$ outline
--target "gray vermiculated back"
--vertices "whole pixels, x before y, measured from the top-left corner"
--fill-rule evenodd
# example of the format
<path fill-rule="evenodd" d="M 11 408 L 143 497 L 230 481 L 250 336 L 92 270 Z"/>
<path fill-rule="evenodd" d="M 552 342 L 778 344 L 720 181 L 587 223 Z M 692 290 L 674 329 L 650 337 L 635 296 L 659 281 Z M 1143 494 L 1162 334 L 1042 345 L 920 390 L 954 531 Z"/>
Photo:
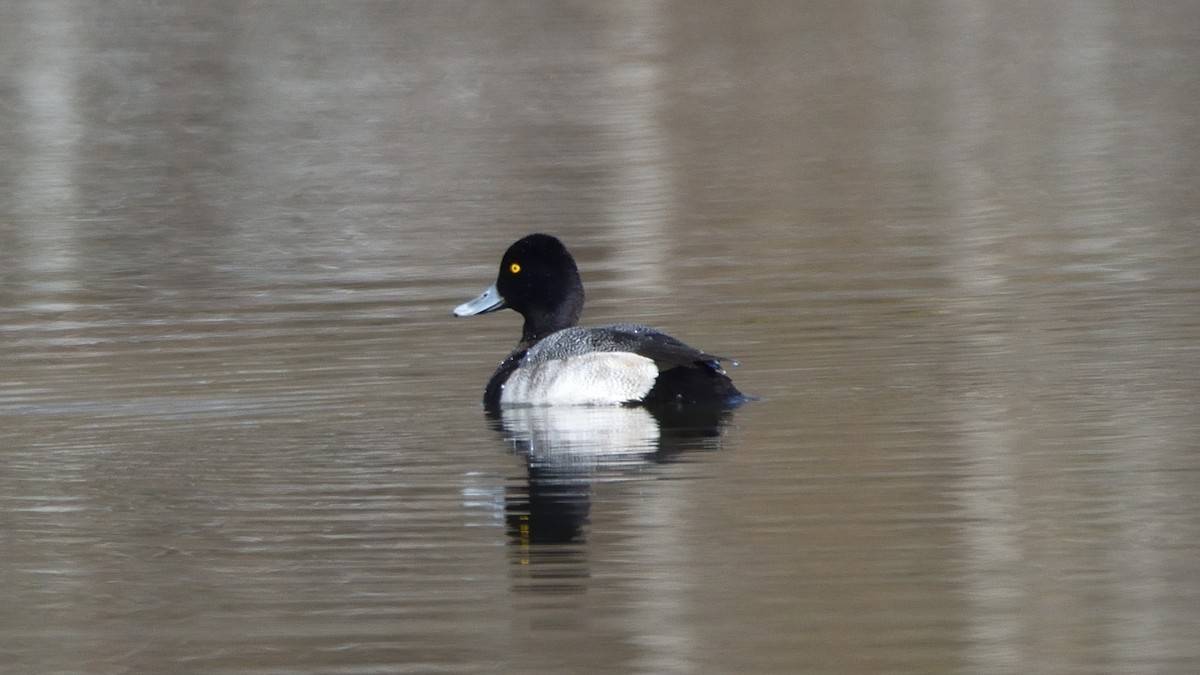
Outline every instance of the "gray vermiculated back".
<path fill-rule="evenodd" d="M 608 352 L 627 351 L 636 352 L 639 345 L 646 337 L 654 335 L 666 335 L 649 327 L 631 324 L 618 324 L 604 327 L 573 327 L 564 329 L 550 335 L 530 348 L 524 359 L 525 364 L 533 364 L 585 354 L 591 352 Z"/>

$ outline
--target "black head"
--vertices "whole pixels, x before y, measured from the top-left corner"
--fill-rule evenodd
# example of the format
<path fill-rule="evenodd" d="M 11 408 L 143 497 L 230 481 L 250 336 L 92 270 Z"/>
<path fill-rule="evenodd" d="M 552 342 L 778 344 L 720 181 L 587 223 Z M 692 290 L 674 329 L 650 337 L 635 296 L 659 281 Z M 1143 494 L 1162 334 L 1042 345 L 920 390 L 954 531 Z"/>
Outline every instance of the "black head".
<path fill-rule="evenodd" d="M 517 241 L 503 255 L 496 283 L 477 299 L 459 306 L 454 312 L 458 316 L 480 314 L 508 307 L 522 314 L 525 319 L 522 342 L 529 345 L 560 329 L 576 325 L 583 308 L 584 291 L 575 261 L 564 245 L 555 237 L 544 234 L 531 234 Z"/>

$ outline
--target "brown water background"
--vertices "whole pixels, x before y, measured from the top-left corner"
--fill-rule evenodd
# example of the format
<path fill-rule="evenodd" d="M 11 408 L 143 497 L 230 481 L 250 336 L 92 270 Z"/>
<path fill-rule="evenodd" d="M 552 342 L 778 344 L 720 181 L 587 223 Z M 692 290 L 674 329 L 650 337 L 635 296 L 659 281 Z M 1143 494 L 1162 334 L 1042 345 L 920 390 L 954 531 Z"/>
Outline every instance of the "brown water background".
<path fill-rule="evenodd" d="M 107 2 L 0 3 L 0 654 L 7 672 L 773 672 L 1182 673 L 1200 668 L 1200 3 L 1075 2 Z M 530 231 L 555 232 L 576 252 L 590 297 L 585 322 L 644 321 L 740 362 L 735 381 L 764 400 L 739 409 L 715 434 L 648 456 L 653 440 L 635 434 L 618 457 L 582 451 L 538 474 L 513 428 L 497 431 L 477 406 L 485 378 L 518 337 L 515 313 L 455 320 L 449 310 L 490 283 L 504 247 Z M 551 513 L 578 526 L 567 543 L 533 542 L 528 516 L 549 485 Z"/>

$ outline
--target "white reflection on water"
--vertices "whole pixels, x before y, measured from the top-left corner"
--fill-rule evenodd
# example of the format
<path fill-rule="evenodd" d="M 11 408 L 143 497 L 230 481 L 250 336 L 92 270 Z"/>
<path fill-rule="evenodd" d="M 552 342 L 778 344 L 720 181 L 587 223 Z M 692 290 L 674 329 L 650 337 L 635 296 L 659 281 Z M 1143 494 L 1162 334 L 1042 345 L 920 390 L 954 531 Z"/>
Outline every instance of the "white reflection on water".
<path fill-rule="evenodd" d="M 668 462 L 699 449 L 710 450 L 718 445 L 722 429 L 734 412 L 727 410 L 687 411 L 669 410 L 651 412 L 643 407 L 581 406 L 563 407 L 536 406 L 507 408 L 492 418 L 510 451 L 523 457 L 528 475 L 512 487 L 513 493 L 507 501 L 508 518 L 515 541 L 522 547 L 543 543 L 560 544 L 582 541 L 590 509 L 591 492 L 596 482 L 631 479 L 655 463 Z"/>
<path fill-rule="evenodd" d="M 630 292 L 641 293 L 664 286 L 663 257 L 669 252 L 661 245 L 670 238 L 665 236 L 667 226 L 677 212 L 675 196 L 679 193 L 672 183 L 671 171 L 675 166 L 667 151 L 667 138 L 661 122 L 667 105 L 662 70 L 667 49 L 662 0 L 640 2 L 626 0 L 614 14 L 615 22 L 604 31 L 609 62 L 604 69 L 609 90 L 604 100 L 608 103 L 598 114 L 608 159 L 620 168 L 612 182 L 612 198 L 604 201 L 605 217 L 611 233 L 605 239 L 620 252 L 614 259 L 619 265 L 618 283 Z"/>
<path fill-rule="evenodd" d="M 78 67 L 83 57 L 76 49 L 79 39 L 64 2 L 29 3 L 29 39 L 39 43 L 61 45 L 62 49 L 36 49 L 26 52 L 27 62 L 19 74 L 19 96 L 24 113 L 21 117 L 27 146 L 18 175 L 21 183 L 16 193 L 19 211 L 38 225 L 18 228 L 15 232 L 25 237 L 17 244 L 23 252 L 20 261 L 32 281 L 29 286 L 33 296 L 29 304 L 34 311 L 69 312 L 76 304 L 63 298 L 80 287 L 81 281 L 76 273 L 79 245 L 76 239 L 79 216 L 75 175 L 79 169 L 78 142 L 82 129 L 76 104 L 79 76 Z"/>
<path fill-rule="evenodd" d="M 660 438 L 659 426 L 654 417 L 642 407 L 584 406 L 557 407 L 537 406 L 505 409 L 500 420 L 510 441 L 523 447 L 531 463 L 544 467 L 561 468 L 565 471 L 582 475 L 590 473 L 597 465 L 612 466 L 641 459 L 654 451 Z"/>

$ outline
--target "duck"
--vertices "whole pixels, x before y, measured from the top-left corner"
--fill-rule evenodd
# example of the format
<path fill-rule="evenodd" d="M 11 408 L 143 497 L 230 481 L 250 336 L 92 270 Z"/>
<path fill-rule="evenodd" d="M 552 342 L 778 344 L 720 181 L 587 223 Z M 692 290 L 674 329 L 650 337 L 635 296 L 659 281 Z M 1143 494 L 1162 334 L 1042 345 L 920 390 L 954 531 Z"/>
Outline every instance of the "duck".
<path fill-rule="evenodd" d="M 733 361 L 695 348 L 660 330 L 637 324 L 618 324 L 595 327 L 578 326 L 584 303 L 584 286 L 575 260 L 561 240 L 549 234 L 533 233 L 514 242 L 503 255 L 496 281 L 477 297 L 454 308 L 453 316 L 464 317 L 486 314 L 508 308 L 520 313 L 524 320 L 520 340 L 487 382 L 482 403 L 489 412 L 509 407 L 555 405 L 609 405 L 657 407 L 705 406 L 712 408 L 733 408 L 750 399 L 736 387 L 721 363 Z"/>

